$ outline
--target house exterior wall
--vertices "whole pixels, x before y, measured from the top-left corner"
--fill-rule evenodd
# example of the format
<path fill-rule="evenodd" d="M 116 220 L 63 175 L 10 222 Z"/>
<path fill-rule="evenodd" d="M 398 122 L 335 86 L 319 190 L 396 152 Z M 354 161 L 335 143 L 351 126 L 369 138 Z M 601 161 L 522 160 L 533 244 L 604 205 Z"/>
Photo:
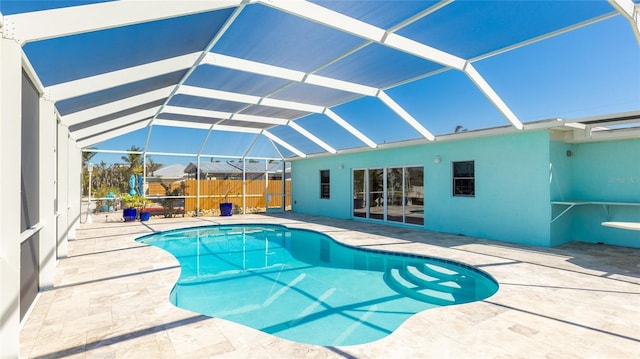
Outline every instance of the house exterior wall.
<path fill-rule="evenodd" d="M 575 152 L 575 145 L 565 143 L 558 141 L 550 141 L 549 147 L 550 149 L 549 180 L 551 201 L 569 201 L 575 199 L 573 181 L 573 155 Z M 551 246 L 554 246 L 571 241 L 572 236 L 571 233 L 573 225 L 573 212 L 561 213 L 568 207 L 563 205 L 552 205 L 552 218 L 559 216 L 554 222 L 550 224 L 551 230 Z"/>
<path fill-rule="evenodd" d="M 629 140 L 579 144 L 575 146 L 575 154 L 571 157 L 574 172 L 573 181 L 573 193 L 574 199 L 610 202 L 633 202 L 640 203 L 640 139 Z M 640 222 L 640 206 L 626 206 L 612 205 L 608 206 L 608 215 L 603 205 L 591 205 L 587 206 L 577 206 L 573 211 L 572 235 L 571 240 L 635 247 L 640 247 L 640 232 L 628 230 L 605 227 L 600 224 L 604 221 L 623 221 Z"/>
<path fill-rule="evenodd" d="M 549 177 L 549 139 L 547 131 L 540 131 L 473 139 L 462 141 L 438 143 L 292 161 L 292 181 L 293 211 L 303 213 L 340 218 L 351 218 L 352 194 L 352 169 L 381 167 L 424 166 L 424 208 L 425 220 L 424 229 L 549 247 L 550 230 L 549 219 L 551 215 Z M 452 197 L 451 161 L 475 160 L 476 197 Z M 320 199 L 320 170 L 330 169 L 331 180 L 330 199 Z M 433 163 L 436 156 L 441 156 L 441 164 Z"/>

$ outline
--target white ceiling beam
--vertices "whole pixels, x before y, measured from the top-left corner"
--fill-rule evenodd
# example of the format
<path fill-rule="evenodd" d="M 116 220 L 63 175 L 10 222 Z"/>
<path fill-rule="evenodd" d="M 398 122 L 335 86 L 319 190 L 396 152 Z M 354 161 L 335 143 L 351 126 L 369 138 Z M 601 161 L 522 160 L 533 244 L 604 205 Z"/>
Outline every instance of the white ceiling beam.
<path fill-rule="evenodd" d="M 167 106 L 179 89 L 193 73 L 202 62 L 202 61 L 215 45 L 222 37 L 244 9 L 245 5 L 243 4 L 235 9 L 231 15 L 225 22 L 225 23 L 214 35 L 210 41 L 200 54 L 189 70 L 187 71 L 175 86 L 172 92 L 158 111 L 154 117 L 154 119 L 162 112 L 165 106 Z M 145 149 L 148 145 L 150 137 L 148 138 Z"/>
<path fill-rule="evenodd" d="M 133 122 L 137 122 L 144 119 L 153 117 L 158 107 L 154 107 L 125 116 L 115 119 L 107 121 L 91 126 L 90 126 L 71 132 L 75 138 L 83 138 L 91 136 L 107 131 L 112 128 L 120 127 Z"/>
<path fill-rule="evenodd" d="M 200 129 L 207 130 L 211 129 L 212 125 L 211 123 L 203 123 L 188 121 L 176 120 L 172 120 L 156 118 L 153 122 L 153 126 L 157 126 L 178 127 L 185 128 Z"/>
<path fill-rule="evenodd" d="M 403 52 L 465 72 L 476 85 L 516 128 L 522 129 L 522 124 L 497 94 L 474 68 L 470 67 L 470 63 L 464 59 L 397 34 L 382 29 L 307 1 L 269 0 L 259 0 L 263 4 L 280 10 L 336 29 L 343 32 L 350 33 L 363 38 Z M 359 93 L 364 95 L 375 96 L 367 93 Z"/>
<path fill-rule="evenodd" d="M 477 71 L 471 63 L 467 63 L 464 69 L 465 73 L 476 85 L 494 105 L 516 129 L 521 130 L 525 127 L 523 125 L 520 121 L 510 109 L 495 92 L 492 88 Z"/>
<path fill-rule="evenodd" d="M 332 89 L 344 91 L 367 96 L 375 96 L 378 90 L 377 88 L 341 80 L 331 78 L 317 75 L 313 74 L 309 74 L 302 82 Z"/>
<path fill-rule="evenodd" d="M 425 138 L 431 141 L 435 141 L 435 136 L 429 131 L 425 128 L 412 116 L 383 91 L 380 91 L 377 97 L 388 107 L 392 110 L 413 128 Z"/>
<path fill-rule="evenodd" d="M 77 143 L 78 147 L 83 148 L 89 147 L 104 141 L 144 128 L 152 121 L 150 119 L 122 127 L 106 132 L 100 134 L 81 139 Z"/>
<path fill-rule="evenodd" d="M 640 46 L 640 5 L 636 4 L 630 0 L 608 0 L 611 5 L 621 14 L 625 17 L 630 24 L 633 32 L 638 43 Z"/>
<path fill-rule="evenodd" d="M 61 123 L 66 126 L 71 126 L 100 117 L 115 113 L 147 103 L 160 100 L 167 97 L 174 87 L 173 85 L 167 87 L 133 96 L 131 97 L 97 106 L 61 116 Z"/>
<path fill-rule="evenodd" d="M 336 29 L 343 32 L 349 33 L 367 40 L 376 42 L 443 65 L 461 70 L 464 65 L 465 60 L 440 50 L 436 49 L 394 33 L 389 33 L 383 29 L 316 4 L 306 1 L 272 0 L 260 0 L 263 4 L 280 10 Z"/>
<path fill-rule="evenodd" d="M 325 107 L 314 105 L 291 101 L 281 100 L 237 93 L 203 88 L 184 85 L 177 91 L 177 94 L 181 94 L 212 99 L 216 99 L 248 104 L 260 105 L 299 111 L 317 113 L 322 113 Z"/>
<path fill-rule="evenodd" d="M 258 104 L 260 101 L 260 97 L 251 95 L 237 93 L 199 87 L 187 85 L 183 85 L 176 91 L 176 95 L 185 95 L 206 98 L 213 99 L 217 99 L 231 101 L 240 103 L 251 104 Z"/>
<path fill-rule="evenodd" d="M 215 125 L 213 129 L 215 131 L 237 132 L 254 134 L 258 134 L 262 133 L 263 129 L 244 127 L 235 126 L 223 125 Z"/>
<path fill-rule="evenodd" d="M 176 17 L 234 7 L 241 4 L 243 0 L 189 1 L 157 1 L 153 2 L 140 0 L 121 0 L 80 6 L 76 6 L 11 15 L 6 17 L 5 21 L 12 24 L 15 30 L 14 38 L 22 44 L 29 42 L 124 26 Z"/>
<path fill-rule="evenodd" d="M 289 121 L 288 126 L 295 130 L 316 144 L 324 149 L 328 152 L 336 154 L 337 150 L 320 139 L 293 121 Z"/>
<path fill-rule="evenodd" d="M 45 88 L 45 90 L 54 101 L 59 101 L 99 91 L 134 82 L 139 81 L 169 73 L 190 68 L 200 53 L 198 52 L 127 68 L 97 75 L 54 85 Z"/>
<path fill-rule="evenodd" d="M 259 123 L 275 125 L 285 125 L 290 122 L 290 120 L 281 118 L 261 116 L 242 114 L 236 113 L 231 115 L 230 120 Z"/>
<path fill-rule="evenodd" d="M 299 110 L 317 113 L 323 113 L 324 108 L 320 106 L 311 105 L 288 101 L 276 100 L 254 96 L 223 91 L 206 89 L 190 86 L 184 86 L 179 89 L 178 93 L 200 97 L 210 98 L 233 101 L 243 103 L 269 106 L 281 108 Z M 334 148 L 292 121 L 284 119 L 236 114 L 205 110 L 196 110 L 198 114 L 207 117 L 217 115 L 221 118 L 239 120 L 245 120 L 251 122 L 267 123 L 277 125 L 288 125 L 327 151 L 333 153 L 337 152 Z M 165 112 L 177 113 L 176 107 L 172 106 L 167 106 Z M 178 113 L 187 115 L 196 113 L 190 113 L 191 109 L 180 109 Z"/>
<path fill-rule="evenodd" d="M 286 148 L 300 157 L 303 158 L 307 157 L 307 155 L 293 146 L 266 130 L 262 130 L 262 134 L 264 135 L 271 140 L 277 143 Z"/>
<path fill-rule="evenodd" d="M 230 56 L 211 52 L 209 52 L 203 61 L 204 64 L 209 64 L 215 66 L 227 68 L 251 73 L 260 74 L 297 82 L 302 82 L 306 75 L 304 72 L 267 64 Z"/>
<path fill-rule="evenodd" d="M 357 138 L 368 146 L 375 149 L 378 145 L 342 118 L 330 109 L 327 107 L 323 113 L 328 117 L 346 130 L 351 134 Z"/>
<path fill-rule="evenodd" d="M 198 116 L 202 117 L 220 119 L 232 120 L 250 122 L 278 125 L 285 125 L 290 121 L 287 119 L 242 114 L 209 110 L 172 106 L 165 106 L 163 113 L 170 113 L 182 115 Z"/>
<path fill-rule="evenodd" d="M 385 30 L 370 24 L 318 5 L 305 1 L 273 0 L 261 0 L 259 2 L 267 6 L 316 22 L 323 24 L 371 41 L 380 42 L 386 34 Z"/>
<path fill-rule="evenodd" d="M 307 83 L 332 89 L 354 93 L 369 96 L 375 96 L 378 90 L 377 88 L 326 77 L 312 74 L 307 74 L 303 72 L 243 59 L 215 53 L 208 53 L 202 64 L 208 64 L 214 66 L 222 67 L 245 72 L 274 77 L 296 82 Z"/>
<path fill-rule="evenodd" d="M 408 38 L 390 32 L 387 37 L 381 42 L 382 44 L 400 51 L 449 67 L 460 70 L 464 67 L 465 59 L 456 56 Z"/>
<path fill-rule="evenodd" d="M 231 114 L 230 113 L 217 111 L 200 109 L 184 107 L 172 106 L 165 106 L 162 113 L 169 113 L 181 115 L 194 116 L 216 119 L 228 119 Z"/>
<path fill-rule="evenodd" d="M 263 97 L 258 104 L 259 105 L 300 111 L 306 112 L 317 113 L 321 113 L 324 111 L 324 107 L 315 105 L 297 102 Z"/>

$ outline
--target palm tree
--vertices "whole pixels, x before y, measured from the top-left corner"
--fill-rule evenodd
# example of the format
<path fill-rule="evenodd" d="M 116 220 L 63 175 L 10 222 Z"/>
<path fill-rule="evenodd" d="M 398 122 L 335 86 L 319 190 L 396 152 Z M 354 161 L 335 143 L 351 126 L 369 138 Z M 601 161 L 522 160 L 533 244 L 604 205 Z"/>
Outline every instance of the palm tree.
<path fill-rule="evenodd" d="M 154 172 L 159 169 L 163 167 L 163 164 L 154 162 L 151 157 L 147 157 L 146 169 L 148 177 L 149 176 L 154 176 Z"/>
<path fill-rule="evenodd" d="M 89 162 L 97 153 L 95 152 L 84 152 L 83 150 L 82 155 L 82 166 L 83 170 L 82 183 L 82 191 L 83 195 L 87 194 L 89 186 L 89 177 L 88 175 L 87 166 Z M 88 148 L 91 149 L 93 148 Z"/>
<path fill-rule="evenodd" d="M 84 164 L 86 164 L 98 153 L 94 152 L 87 152 L 83 151 L 82 154 L 82 163 Z M 94 148 L 90 148 L 87 150 L 91 150 Z"/>
<path fill-rule="evenodd" d="M 104 161 L 100 161 L 100 162 L 93 170 L 95 173 L 93 178 L 95 178 L 96 187 L 98 188 L 102 187 L 102 185 L 106 184 L 108 180 L 107 177 L 108 176 L 107 169 L 107 163 Z"/>
<path fill-rule="evenodd" d="M 133 144 L 129 150 L 131 152 L 126 156 L 122 156 L 121 158 L 124 163 L 128 165 L 128 174 L 127 178 L 132 174 L 134 174 L 142 172 L 142 154 L 134 152 L 140 152 L 142 149 L 134 145 Z"/>

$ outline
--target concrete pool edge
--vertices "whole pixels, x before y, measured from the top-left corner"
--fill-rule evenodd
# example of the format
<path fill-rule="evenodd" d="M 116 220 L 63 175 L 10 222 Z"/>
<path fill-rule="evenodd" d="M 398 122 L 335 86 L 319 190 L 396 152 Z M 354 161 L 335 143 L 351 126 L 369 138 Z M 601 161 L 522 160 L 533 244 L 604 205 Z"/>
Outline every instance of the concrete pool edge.
<path fill-rule="evenodd" d="M 70 256 L 58 263 L 55 288 L 43 293 L 21 333 L 21 356 L 28 357 L 58 353 L 86 352 L 90 356 L 118 354 L 176 357 L 192 354 L 207 357 L 299 357 L 303 356 L 342 357 L 346 354 L 361 357 L 454 355 L 460 357 L 516 356 L 524 351 L 533 356 L 556 355 L 634 357 L 638 351 L 638 308 L 629 308 L 627 303 L 638 298 L 640 270 L 636 266 L 640 251 L 632 249 L 584 244 L 573 244 L 555 249 L 511 245 L 497 242 L 407 230 L 387 236 L 384 226 L 361 225 L 352 221 L 332 220 L 320 217 L 288 214 L 281 216 L 239 216 L 221 220 L 217 218 L 188 218 L 129 225 L 96 223 L 81 228 L 77 241 L 70 243 Z M 415 315 L 390 336 L 377 342 L 355 347 L 331 348 L 296 344 L 218 319 L 201 319 L 191 313 L 159 303 L 167 302 L 166 292 L 177 277 L 176 262 L 171 256 L 133 243 L 132 238 L 144 232 L 200 223 L 230 223 L 266 219 L 283 224 L 317 228 L 344 242 L 399 250 L 428 252 L 480 266 L 500 282 L 501 290 L 488 301 L 432 310 Z M 607 308 L 601 305 L 602 294 L 607 296 Z M 125 315 L 136 318 L 135 323 L 124 319 Z M 367 234 L 372 228 L 379 234 Z M 587 334 L 590 341 L 581 340 Z"/>

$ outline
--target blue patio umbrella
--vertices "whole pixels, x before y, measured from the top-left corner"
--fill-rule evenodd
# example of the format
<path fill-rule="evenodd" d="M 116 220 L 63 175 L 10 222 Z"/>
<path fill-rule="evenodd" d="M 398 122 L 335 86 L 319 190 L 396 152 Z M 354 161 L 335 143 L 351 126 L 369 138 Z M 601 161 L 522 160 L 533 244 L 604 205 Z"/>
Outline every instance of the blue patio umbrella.
<path fill-rule="evenodd" d="M 129 194 L 132 195 L 132 196 L 137 194 L 137 192 L 135 190 L 135 185 L 136 181 L 135 179 L 135 175 L 132 174 L 130 177 L 129 181 L 129 185 L 130 189 Z"/>

